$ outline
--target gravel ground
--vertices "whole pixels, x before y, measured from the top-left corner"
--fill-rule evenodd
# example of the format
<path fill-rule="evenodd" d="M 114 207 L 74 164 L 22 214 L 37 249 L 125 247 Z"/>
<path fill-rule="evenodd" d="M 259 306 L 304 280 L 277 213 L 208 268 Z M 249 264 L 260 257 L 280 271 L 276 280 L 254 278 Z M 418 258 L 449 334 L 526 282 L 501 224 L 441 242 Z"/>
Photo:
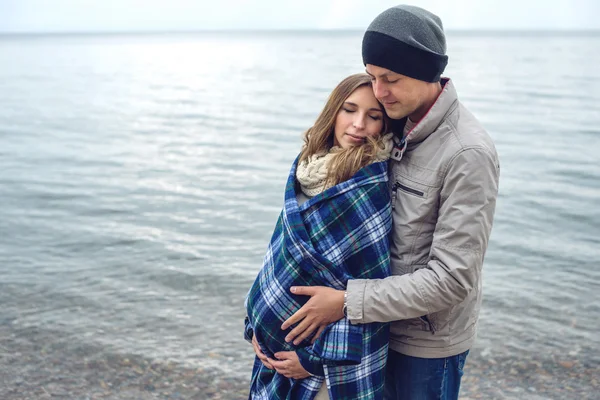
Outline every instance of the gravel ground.
<path fill-rule="evenodd" d="M 91 400 L 96 399 L 127 400 L 165 399 L 247 399 L 248 381 L 230 377 L 219 371 L 190 368 L 174 363 L 151 360 L 140 356 L 110 353 L 104 348 L 74 343 L 58 333 L 34 328 L 16 329 L 12 326 L 0 325 L 0 400 L 48 399 Z M 473 350 L 467 361 L 460 399 L 600 399 L 600 365 L 596 363 L 550 356 L 543 360 L 516 358 L 488 358 Z"/>

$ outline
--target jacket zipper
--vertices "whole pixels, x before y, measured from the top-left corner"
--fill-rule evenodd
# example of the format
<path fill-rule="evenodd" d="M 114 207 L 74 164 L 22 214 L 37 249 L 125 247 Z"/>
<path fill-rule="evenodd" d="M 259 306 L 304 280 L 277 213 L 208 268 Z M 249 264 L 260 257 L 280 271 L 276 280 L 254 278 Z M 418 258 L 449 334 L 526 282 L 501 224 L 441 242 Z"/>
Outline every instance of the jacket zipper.
<path fill-rule="evenodd" d="M 415 194 L 416 195 L 423 198 L 424 192 L 419 191 L 406 186 L 401 184 L 398 182 L 396 182 L 397 188 L 399 188 L 409 193 Z"/>
<path fill-rule="evenodd" d="M 396 181 L 392 187 L 392 209 L 395 209 L 395 205 L 397 194 L 397 190 L 400 189 L 406 192 L 422 197 L 424 196 L 424 192 L 419 191 L 406 186 Z"/>
<path fill-rule="evenodd" d="M 395 208 L 396 199 L 397 195 L 397 191 L 399 183 L 397 181 L 392 187 L 392 191 L 391 195 L 392 197 L 391 201 L 392 209 L 393 211 Z"/>

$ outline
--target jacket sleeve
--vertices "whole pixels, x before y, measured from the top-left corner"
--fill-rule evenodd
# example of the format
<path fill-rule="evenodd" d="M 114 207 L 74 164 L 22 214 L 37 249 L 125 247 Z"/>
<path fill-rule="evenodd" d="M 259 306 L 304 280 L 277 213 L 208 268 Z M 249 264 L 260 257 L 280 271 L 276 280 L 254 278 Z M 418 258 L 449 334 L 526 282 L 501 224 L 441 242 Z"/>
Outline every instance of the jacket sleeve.
<path fill-rule="evenodd" d="M 491 231 L 498 189 L 499 169 L 496 156 L 487 149 L 477 147 L 464 149 L 451 160 L 447 169 L 440 195 L 439 211 L 428 264 L 412 273 L 378 280 L 348 280 L 347 292 L 348 296 L 347 309 L 349 318 L 353 324 L 361 324 L 373 322 L 385 322 L 413 318 L 439 311 L 460 303 L 480 284 L 482 264 Z"/>

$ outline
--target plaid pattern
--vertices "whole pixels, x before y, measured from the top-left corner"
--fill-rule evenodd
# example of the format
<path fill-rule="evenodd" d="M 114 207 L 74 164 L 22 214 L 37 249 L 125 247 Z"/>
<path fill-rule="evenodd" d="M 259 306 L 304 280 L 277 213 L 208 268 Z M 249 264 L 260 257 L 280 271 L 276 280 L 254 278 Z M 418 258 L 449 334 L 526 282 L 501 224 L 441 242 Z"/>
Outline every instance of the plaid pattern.
<path fill-rule="evenodd" d="M 369 279 L 384 278 L 390 275 L 389 252 L 389 235 L 392 225 L 386 162 L 373 163 L 360 170 L 349 180 L 330 188 L 299 206 L 296 197 L 296 160 L 292 166 L 286 186 L 284 208 L 278 220 L 265 257 L 263 266 L 246 298 L 246 339 L 250 340 L 254 334 L 263 352 L 272 359 L 274 352 L 295 350 L 304 368 L 316 376 L 300 380 L 289 379 L 266 368 L 256 357 L 251 380 L 250 399 L 313 399 L 326 378 L 331 399 L 383 399 L 384 372 L 389 336 L 389 325 L 380 323 L 353 325 L 345 318 L 327 327 L 313 346 L 309 338 L 297 346 L 284 342 L 287 332 L 280 329 L 281 324 L 308 301 L 308 296 L 295 296 L 288 290 L 293 285 L 310 286 L 316 285 L 345 289 L 348 279 Z"/>

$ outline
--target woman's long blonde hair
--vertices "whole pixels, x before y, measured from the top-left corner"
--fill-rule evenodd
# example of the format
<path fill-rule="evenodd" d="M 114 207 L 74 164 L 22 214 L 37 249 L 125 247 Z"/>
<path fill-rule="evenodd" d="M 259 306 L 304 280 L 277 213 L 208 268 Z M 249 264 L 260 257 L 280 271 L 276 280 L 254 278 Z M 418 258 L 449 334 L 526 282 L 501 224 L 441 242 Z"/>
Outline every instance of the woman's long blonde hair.
<path fill-rule="evenodd" d="M 337 117 L 347 98 L 359 88 L 365 86 L 372 87 L 370 76 L 363 73 L 359 73 L 349 76 L 340 82 L 330 95 L 325 106 L 312 127 L 304 133 L 304 145 L 299 159 L 300 163 L 307 161 L 314 155 L 325 155 L 333 146 L 335 125 Z M 334 155 L 328 166 L 326 184 L 335 185 L 349 179 L 359 170 L 370 163 L 377 153 L 378 149 L 383 147 L 382 140 L 384 134 L 388 132 L 389 126 L 389 119 L 380 103 L 383 116 L 383 126 L 379 136 L 375 137 L 368 137 L 365 144 L 342 149 Z"/>

